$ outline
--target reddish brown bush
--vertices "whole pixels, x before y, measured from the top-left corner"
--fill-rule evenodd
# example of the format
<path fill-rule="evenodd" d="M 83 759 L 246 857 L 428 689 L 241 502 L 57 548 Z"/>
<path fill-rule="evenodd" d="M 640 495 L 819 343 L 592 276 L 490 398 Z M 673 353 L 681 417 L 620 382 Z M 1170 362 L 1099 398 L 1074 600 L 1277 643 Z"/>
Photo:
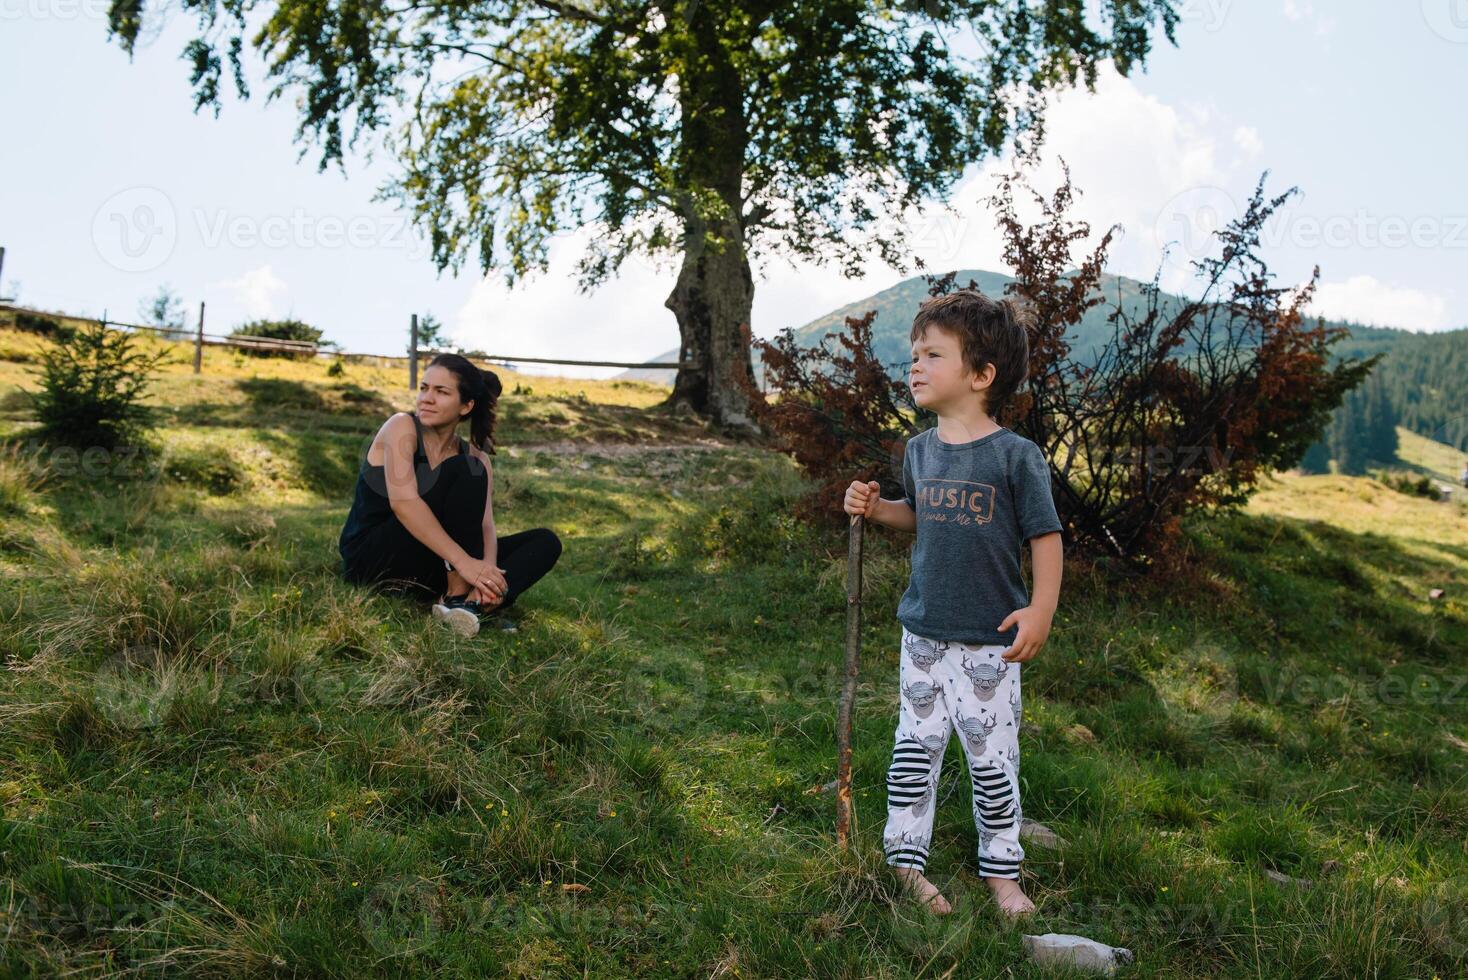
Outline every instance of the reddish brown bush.
<path fill-rule="evenodd" d="M 802 520 L 831 523 L 841 518 L 840 507 L 846 487 L 855 479 L 880 481 L 884 496 L 901 496 L 901 466 L 906 439 L 921 429 L 907 385 L 873 354 L 871 340 L 872 311 L 859 318 L 846 318 L 846 333 L 829 333 L 816 348 L 800 348 L 787 328 L 772 342 L 747 338 L 764 363 L 766 386 L 779 395 L 772 402 L 750 384 L 748 391 L 753 416 L 781 451 L 787 452 L 819 484 L 796 508 Z M 835 337 L 840 349 L 831 348 L 828 341 Z"/>
<path fill-rule="evenodd" d="M 1164 314 L 1156 276 L 1146 287 L 1139 316 L 1116 305 L 1109 316 L 1114 333 L 1091 364 L 1072 359 L 1066 337 L 1090 307 L 1104 302 L 1099 285 L 1115 225 L 1077 266 L 1072 259 L 1073 247 L 1090 236 L 1089 226 L 1066 216 L 1075 194 L 1066 169 L 1064 182 L 1049 199 L 1029 190 L 1044 214 L 1034 226 L 1018 221 L 1013 205 L 1017 187 L 1029 187 L 1021 170 L 1005 176 L 991 200 L 1006 238 L 1005 259 L 1016 275 L 1008 290 L 1032 312 L 1029 384 L 997 420 L 1039 444 L 1051 462 L 1054 495 L 1070 546 L 1144 567 L 1175 544 L 1181 518 L 1190 510 L 1236 504 L 1246 500 L 1261 473 L 1293 465 L 1318 436 L 1335 405 L 1369 373 L 1372 359 L 1330 363 L 1329 349 L 1346 331 L 1307 324 L 1303 315 L 1320 273 L 1298 291 L 1276 287 L 1257 251 L 1262 224 L 1296 189 L 1265 201 L 1262 176 L 1244 214 L 1218 233 L 1221 254 L 1193 262 L 1202 286 L 1200 296 Z M 773 400 L 749 388 L 755 418 L 817 483 L 800 510 L 806 519 L 838 521 L 841 496 L 851 479 L 877 479 L 886 497 L 898 497 L 904 441 L 933 419 L 917 409 L 896 365 L 884 366 L 872 354 L 870 312 L 812 348 L 799 348 L 788 329 L 773 342 L 755 341 Z M 954 274 L 927 278 L 934 296 L 954 289 Z"/>
<path fill-rule="evenodd" d="M 1146 565 L 1175 545 L 1182 516 L 1191 510 L 1243 503 L 1263 472 L 1294 466 L 1347 392 L 1367 376 L 1374 359 L 1330 363 L 1329 348 L 1348 331 L 1307 324 L 1302 312 L 1314 292 L 1320 268 L 1299 291 L 1269 285 L 1273 277 L 1257 253 L 1260 232 L 1267 219 L 1297 188 L 1266 201 L 1262 175 L 1243 214 L 1217 233 L 1220 254 L 1192 262 L 1201 287 L 1197 298 L 1163 312 L 1157 274 L 1144 288 L 1142 309 L 1135 315 L 1118 304 L 1112 310 L 1113 335 L 1091 364 L 1072 359 L 1064 336 L 1089 308 L 1104 300 L 1098 288 L 1115 225 L 1069 276 L 1072 246 L 1090 235 L 1089 226 L 1066 216 L 1074 195 L 1067 168 L 1064 182 L 1049 200 L 1031 190 L 1044 215 L 1036 225 L 1024 226 L 1013 211 L 1014 188 L 1025 183 L 1020 173 L 1006 175 L 991 200 L 1006 238 L 1005 260 L 1016 272 L 1010 290 L 1025 298 L 1035 314 L 1028 407 L 1006 423 L 1041 446 L 1051 463 L 1056 503 L 1071 542 L 1084 550 Z"/>

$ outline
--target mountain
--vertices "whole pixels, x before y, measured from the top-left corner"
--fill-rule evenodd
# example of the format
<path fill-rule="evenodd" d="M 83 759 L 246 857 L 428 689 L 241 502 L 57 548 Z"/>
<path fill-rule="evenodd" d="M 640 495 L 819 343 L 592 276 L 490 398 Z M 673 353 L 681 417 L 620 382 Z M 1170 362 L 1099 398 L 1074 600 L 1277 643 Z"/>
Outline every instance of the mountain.
<path fill-rule="evenodd" d="M 795 329 L 795 339 L 804 346 L 814 346 L 825 334 L 843 331 L 847 316 L 858 317 L 873 309 L 877 311 L 873 326 L 874 350 L 883 361 L 894 366 L 894 374 L 899 373 L 910 357 L 909 329 L 917 308 L 929 294 L 927 280 L 917 275 L 869 296 L 850 303 Z M 1104 275 L 1100 291 L 1107 301 L 1091 309 L 1069 335 L 1075 357 L 1089 360 L 1113 333 L 1106 316 L 1118 302 L 1133 315 L 1145 307 L 1144 283 L 1127 277 Z M 1013 277 L 983 270 L 958 270 L 955 281 L 966 286 L 971 280 L 987 295 L 1000 296 Z M 671 384 L 672 372 L 632 369 L 618 376 Z M 1159 298 L 1159 305 L 1165 312 L 1178 308 L 1187 300 L 1164 293 Z M 652 359 L 659 361 L 676 361 L 680 352 L 676 348 Z M 762 374 L 762 367 L 756 358 L 756 374 Z"/>
<path fill-rule="evenodd" d="M 1328 320 L 1327 327 L 1344 327 L 1351 333 L 1332 347 L 1336 358 L 1366 357 L 1376 353 L 1386 354 L 1375 371 L 1398 423 L 1414 432 L 1460 449 L 1468 449 L 1468 329 L 1426 333 Z M 872 339 L 877 355 L 899 375 L 910 357 L 908 331 L 919 304 L 929 295 L 925 277 L 916 276 L 848 304 L 793 330 L 796 340 L 805 346 L 813 346 L 827 333 L 843 330 L 845 318 L 876 310 Z M 1104 273 L 1099 290 L 1104 302 L 1092 307 L 1068 335 L 1075 359 L 1089 362 L 1114 333 L 1108 315 L 1118 305 L 1137 318 L 1146 305 L 1143 281 Z M 971 280 L 988 295 L 1001 296 L 1011 276 L 982 270 L 958 270 L 956 281 L 964 286 Z M 633 369 L 618 376 L 672 384 L 672 371 Z M 1165 316 L 1181 308 L 1188 299 L 1164 292 L 1157 298 L 1160 309 Z M 653 359 L 660 361 L 677 361 L 676 348 Z M 762 366 L 756 358 L 756 376 L 762 375 Z"/>

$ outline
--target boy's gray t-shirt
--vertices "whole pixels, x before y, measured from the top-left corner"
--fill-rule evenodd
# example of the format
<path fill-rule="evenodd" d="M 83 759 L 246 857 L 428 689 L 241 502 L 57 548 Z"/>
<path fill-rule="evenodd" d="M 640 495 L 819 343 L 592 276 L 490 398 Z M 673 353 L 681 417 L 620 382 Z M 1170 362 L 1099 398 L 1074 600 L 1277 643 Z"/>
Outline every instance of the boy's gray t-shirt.
<path fill-rule="evenodd" d="M 1021 546 L 1026 539 L 1062 529 L 1052 498 L 1048 465 L 1038 445 L 1006 428 L 963 444 L 942 443 L 935 426 L 908 440 L 902 465 L 905 500 L 916 512 L 916 540 L 911 552 L 911 581 L 898 606 L 897 617 L 910 632 L 928 638 L 978 644 L 1012 644 L 1018 628 L 1013 625 L 1002 633 L 997 628 L 1009 613 L 1030 603 L 1021 570 Z"/>

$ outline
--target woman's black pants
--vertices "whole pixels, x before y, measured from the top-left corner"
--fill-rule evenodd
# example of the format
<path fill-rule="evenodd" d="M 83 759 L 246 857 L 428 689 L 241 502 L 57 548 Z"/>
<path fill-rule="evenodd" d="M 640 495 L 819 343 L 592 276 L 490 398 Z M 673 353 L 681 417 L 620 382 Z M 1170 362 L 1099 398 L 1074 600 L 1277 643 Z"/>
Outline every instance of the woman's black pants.
<path fill-rule="evenodd" d="M 395 515 L 391 515 L 358 538 L 343 556 L 345 579 L 358 584 L 374 584 L 391 591 L 402 591 L 431 602 L 447 590 L 447 571 L 443 560 L 408 531 Z M 473 558 L 484 558 L 482 521 L 489 477 L 482 463 L 468 454 L 447 458 L 434 473 L 431 485 L 419 493 L 449 536 Z M 497 608 L 506 608 L 555 566 L 563 547 L 555 532 L 543 527 L 497 537 L 496 564 L 503 569 L 508 588 L 505 598 Z"/>

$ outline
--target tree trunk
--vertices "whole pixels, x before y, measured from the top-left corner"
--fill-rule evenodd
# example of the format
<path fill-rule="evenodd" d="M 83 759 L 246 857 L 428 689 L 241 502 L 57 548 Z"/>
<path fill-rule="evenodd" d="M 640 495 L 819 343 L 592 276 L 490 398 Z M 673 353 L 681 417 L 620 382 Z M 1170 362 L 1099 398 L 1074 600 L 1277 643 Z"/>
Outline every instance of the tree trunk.
<path fill-rule="evenodd" d="M 706 10 L 696 15 L 690 7 L 684 56 L 679 71 L 680 137 L 676 160 L 678 186 L 682 188 L 683 260 L 677 283 L 665 303 L 678 320 L 681 339 L 680 360 L 698 362 L 695 368 L 678 370 L 668 405 L 689 407 L 724 429 L 754 433 L 759 431 L 749 414 L 746 384 L 752 381 L 750 353 L 743 328 L 750 323 L 754 286 L 745 246 L 742 187 L 748 138 L 744 106 L 744 83 L 718 27 L 721 22 Z"/>
<path fill-rule="evenodd" d="M 696 367 L 679 369 L 668 404 L 686 406 L 724 428 L 749 432 L 759 431 L 749 415 L 746 389 L 740 381 L 752 382 L 753 376 L 749 349 L 742 327 L 750 323 L 754 285 L 737 217 L 730 215 L 714 231 L 722 246 L 704 245 L 706 226 L 695 216 L 686 221 L 686 247 L 677 283 L 664 304 L 677 318 L 681 339 L 680 360 L 698 362 Z"/>

